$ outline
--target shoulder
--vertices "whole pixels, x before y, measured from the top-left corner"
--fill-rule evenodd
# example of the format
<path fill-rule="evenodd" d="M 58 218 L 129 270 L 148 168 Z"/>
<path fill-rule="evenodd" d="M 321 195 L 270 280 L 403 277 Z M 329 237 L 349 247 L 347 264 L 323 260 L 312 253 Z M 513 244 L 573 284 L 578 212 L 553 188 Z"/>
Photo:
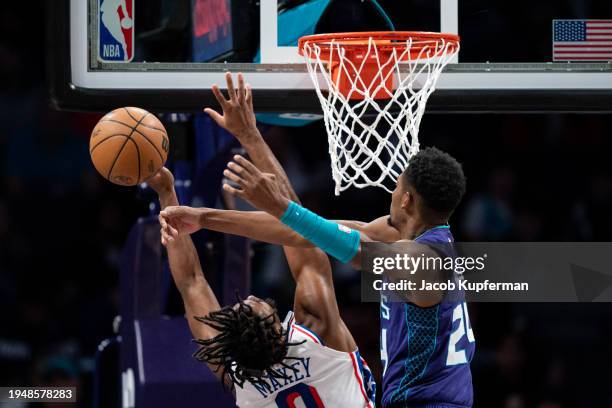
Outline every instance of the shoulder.
<path fill-rule="evenodd" d="M 326 345 L 320 335 L 311 328 L 303 324 L 299 324 L 294 321 L 290 326 L 288 332 L 288 338 L 290 342 L 296 342 L 303 341 L 320 345 Z"/>
<path fill-rule="evenodd" d="M 361 230 L 365 233 L 374 241 L 385 242 L 389 243 L 396 242 L 400 239 L 400 235 L 398 230 L 393 226 L 389 222 L 390 216 L 387 215 L 374 220 L 362 226 L 361 225 Z"/>

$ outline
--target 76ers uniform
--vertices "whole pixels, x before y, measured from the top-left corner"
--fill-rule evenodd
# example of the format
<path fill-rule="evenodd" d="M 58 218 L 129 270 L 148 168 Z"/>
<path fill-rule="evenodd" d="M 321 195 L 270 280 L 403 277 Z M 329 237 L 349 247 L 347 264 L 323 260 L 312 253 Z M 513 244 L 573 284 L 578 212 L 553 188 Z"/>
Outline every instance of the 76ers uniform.
<path fill-rule="evenodd" d="M 389 302 L 387 296 L 381 296 L 381 357 L 383 365 L 383 407 L 440 408 L 468 408 L 472 406 L 473 398 L 472 378 L 469 364 L 474 354 L 475 340 L 471 327 L 466 303 L 461 300 L 444 300 L 438 305 L 427 308 L 422 308 L 408 302 Z M 444 225 L 430 229 L 414 240 L 426 244 L 447 244 L 454 241 L 448 225 Z M 455 256 L 449 244 L 436 246 L 442 257 Z"/>
<path fill-rule="evenodd" d="M 297 358 L 285 360 L 285 364 L 292 366 L 296 371 L 290 370 L 279 366 L 277 369 L 286 374 L 287 378 L 264 378 L 271 388 L 245 382 L 243 387 L 235 386 L 237 403 L 240 408 L 324 408 L 354 408 L 374 408 L 375 384 L 369 369 L 357 350 L 351 353 L 338 351 L 326 347 L 318 336 L 306 327 L 296 324 L 291 316 L 287 324 L 289 328 L 288 341 L 292 343 L 305 343 L 295 346 L 289 346 L 288 357 Z"/>

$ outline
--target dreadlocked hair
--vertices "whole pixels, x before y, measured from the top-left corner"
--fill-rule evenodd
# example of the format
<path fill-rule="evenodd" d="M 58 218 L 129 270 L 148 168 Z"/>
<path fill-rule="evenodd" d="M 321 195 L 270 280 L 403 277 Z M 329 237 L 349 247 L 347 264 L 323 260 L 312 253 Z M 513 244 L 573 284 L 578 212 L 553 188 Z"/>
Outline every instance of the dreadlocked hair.
<path fill-rule="evenodd" d="M 271 391 L 271 387 L 264 377 L 282 379 L 288 378 L 286 370 L 278 369 L 282 367 L 296 373 L 296 368 L 282 362 L 287 359 L 300 360 L 294 357 L 287 357 L 288 347 L 304 343 L 288 343 L 287 338 L 287 331 L 283 327 L 280 331 L 275 324 L 276 308 L 273 300 L 269 299 L 264 300 L 275 310 L 269 315 L 262 317 L 253 312 L 252 308 L 236 295 L 238 302 L 238 307 L 227 306 L 202 317 L 194 317 L 199 321 L 218 331 L 218 335 L 210 339 L 198 339 L 194 340 L 201 347 L 193 354 L 197 360 L 218 367 L 217 370 L 222 370 L 222 378 L 229 378 L 233 384 L 242 387 L 246 381 L 262 386 Z M 226 383 L 222 381 L 225 388 Z"/>

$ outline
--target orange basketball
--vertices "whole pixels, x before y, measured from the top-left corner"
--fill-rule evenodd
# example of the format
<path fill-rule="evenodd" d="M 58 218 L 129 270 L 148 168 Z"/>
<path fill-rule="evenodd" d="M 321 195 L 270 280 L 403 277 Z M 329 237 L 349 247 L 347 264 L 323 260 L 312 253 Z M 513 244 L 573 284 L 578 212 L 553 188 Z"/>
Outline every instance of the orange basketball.
<path fill-rule="evenodd" d="M 159 171 L 166 162 L 169 148 L 169 141 L 166 130 L 160 121 L 152 114 L 142 109 L 134 107 L 123 107 L 110 112 L 100 119 L 92 131 L 89 148 L 92 161 L 96 169 L 104 178 L 118 185 L 131 186 L 141 183 Z"/>

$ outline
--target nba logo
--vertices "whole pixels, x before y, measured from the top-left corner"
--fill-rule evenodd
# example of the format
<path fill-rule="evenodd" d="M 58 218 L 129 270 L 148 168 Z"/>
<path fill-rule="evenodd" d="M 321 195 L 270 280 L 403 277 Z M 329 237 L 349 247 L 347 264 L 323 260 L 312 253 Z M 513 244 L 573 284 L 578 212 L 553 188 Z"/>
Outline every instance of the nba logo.
<path fill-rule="evenodd" d="M 98 55 L 99 61 L 108 62 L 129 62 L 133 59 L 134 51 L 134 0 L 99 0 L 99 6 L 98 18 L 99 26 Z"/>

